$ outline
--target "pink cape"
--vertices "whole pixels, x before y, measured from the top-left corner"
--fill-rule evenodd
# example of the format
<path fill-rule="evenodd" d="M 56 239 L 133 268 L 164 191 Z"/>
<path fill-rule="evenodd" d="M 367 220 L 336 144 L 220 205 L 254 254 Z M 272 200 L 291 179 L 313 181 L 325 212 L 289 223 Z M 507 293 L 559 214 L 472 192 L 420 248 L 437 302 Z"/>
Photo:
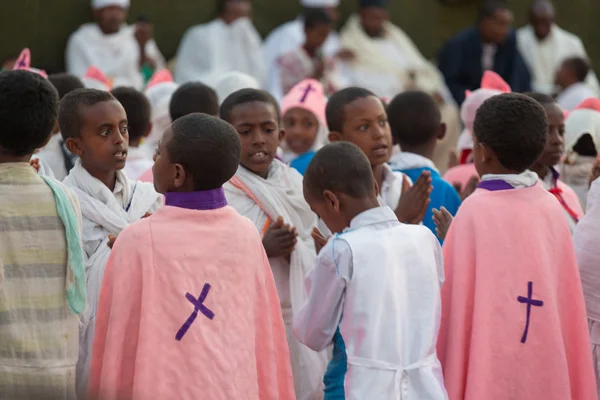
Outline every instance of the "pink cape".
<path fill-rule="evenodd" d="M 116 242 L 105 272 L 99 301 L 87 400 L 206 399 L 216 400 L 243 399 L 295 399 L 286 335 L 272 273 L 255 226 L 229 206 L 215 210 L 201 211 L 165 206 L 150 217 L 132 225 L 122 232 Z"/>
<path fill-rule="evenodd" d="M 579 220 L 584 217 L 584 212 L 582 208 L 581 203 L 575 191 L 569 186 L 565 183 L 557 179 L 557 188 L 563 192 L 561 194 L 566 204 L 575 214 Z"/>
<path fill-rule="evenodd" d="M 458 184 L 464 189 L 468 183 L 469 180 L 474 176 L 478 176 L 478 174 L 473 163 L 468 163 L 466 164 L 462 164 L 451 168 L 444 174 L 443 179 L 449 182 L 453 185 Z"/>
<path fill-rule="evenodd" d="M 442 318 L 438 344 L 438 354 L 444 371 L 446 387 L 451 400 L 513 399 L 576 400 L 597 400 L 585 307 L 580 279 L 569 229 L 560 204 L 539 183 L 530 188 L 489 192 L 480 188 L 462 204 L 444 242 L 446 280 L 442 289 Z M 528 324 L 528 301 L 535 301 L 530 307 Z"/>
<path fill-rule="evenodd" d="M 138 177 L 138 180 L 144 182 L 153 183 L 153 169 L 151 168 Z"/>

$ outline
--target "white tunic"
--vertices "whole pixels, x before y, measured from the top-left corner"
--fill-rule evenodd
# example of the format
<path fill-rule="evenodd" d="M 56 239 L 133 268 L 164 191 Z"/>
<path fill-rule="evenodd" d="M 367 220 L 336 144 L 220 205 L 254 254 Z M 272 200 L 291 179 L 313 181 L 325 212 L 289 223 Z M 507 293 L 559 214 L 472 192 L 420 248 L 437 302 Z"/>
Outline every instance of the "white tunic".
<path fill-rule="evenodd" d="M 585 82 L 580 82 L 570 86 L 561 92 L 557 98 L 558 104 L 564 109 L 568 111 L 572 111 L 582 102 L 588 98 L 597 97 L 596 92 L 589 86 Z"/>
<path fill-rule="evenodd" d="M 151 156 L 150 158 L 146 149 L 142 147 L 129 147 L 128 152 L 126 164 L 123 170 L 127 176 L 130 180 L 135 181 L 143 174 L 153 167 L 154 163 Z"/>
<path fill-rule="evenodd" d="M 135 26 L 123 26 L 117 33 L 109 35 L 104 34 L 96 23 L 89 23 L 83 25 L 71 35 L 67 44 L 66 57 L 66 66 L 67 72 L 83 78 L 90 66 L 98 68 L 111 80 L 113 87 L 120 86 L 131 86 L 139 90 L 143 88 L 144 82 L 139 65 L 140 52 L 138 43 L 134 36 Z M 146 45 L 146 54 L 156 62 L 158 70 L 164 67 L 165 61 L 154 40 L 149 40 Z"/>
<path fill-rule="evenodd" d="M 399 223 L 393 211 L 387 206 L 364 211 L 353 219 L 349 229 L 330 240 L 320 253 L 315 266 L 306 279 L 309 296 L 307 303 L 294 317 L 294 331 L 299 340 L 316 351 L 330 344 L 338 326 L 346 348 L 347 371 L 344 381 L 345 399 L 447 399 L 443 382 L 441 366 L 436 354 L 436 345 L 441 313 L 440 285 L 443 281 L 443 265 L 441 248 L 437 240 L 427 228 Z"/>

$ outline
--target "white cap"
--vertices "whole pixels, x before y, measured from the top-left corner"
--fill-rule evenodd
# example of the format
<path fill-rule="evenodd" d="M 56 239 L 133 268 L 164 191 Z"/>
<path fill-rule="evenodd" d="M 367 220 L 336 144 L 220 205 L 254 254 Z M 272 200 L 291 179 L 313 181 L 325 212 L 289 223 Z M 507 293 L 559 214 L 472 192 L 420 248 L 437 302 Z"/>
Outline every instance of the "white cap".
<path fill-rule="evenodd" d="M 303 7 L 314 8 L 336 7 L 338 7 L 340 3 L 340 0 L 301 0 L 301 4 Z"/>
<path fill-rule="evenodd" d="M 92 8 L 96 10 L 96 9 L 100 9 L 112 6 L 118 6 L 127 9 L 130 5 L 130 1 L 128 0 L 92 0 L 91 3 Z"/>
<path fill-rule="evenodd" d="M 237 71 L 233 71 L 224 74 L 217 80 L 214 86 L 216 92 L 220 103 L 221 103 L 230 95 L 237 91 L 250 88 L 253 89 L 260 89 L 260 84 L 257 79 L 249 75 Z"/>

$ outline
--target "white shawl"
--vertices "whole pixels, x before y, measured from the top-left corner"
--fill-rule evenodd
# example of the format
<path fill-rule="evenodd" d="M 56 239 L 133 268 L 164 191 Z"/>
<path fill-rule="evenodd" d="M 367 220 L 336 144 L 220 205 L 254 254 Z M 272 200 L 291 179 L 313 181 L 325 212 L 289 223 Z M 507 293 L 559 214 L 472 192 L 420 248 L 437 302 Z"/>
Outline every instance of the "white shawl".
<path fill-rule="evenodd" d="M 596 179 L 592 184 L 588 195 L 587 204 L 587 212 L 576 227 L 574 233 L 574 240 L 578 263 L 580 271 L 588 318 L 600 323 L 600 179 Z"/>
<path fill-rule="evenodd" d="M 240 166 L 234 178 L 224 186 L 228 202 L 234 208 L 241 214 L 251 219 L 263 235 L 270 223 L 276 221 L 281 215 L 286 223 L 295 227 L 299 235 L 297 245 L 291 256 L 289 284 L 292 312 L 296 312 L 300 309 L 307 299 L 304 283 L 304 278 L 312 268 L 316 260 L 316 252 L 313 240 L 311 236 L 312 230 L 317 224 L 317 217 L 310 209 L 303 196 L 302 187 L 302 177 L 298 172 L 275 159 L 271 164 L 267 180 Z M 323 376 L 328 362 L 326 352 L 314 352 L 304 345 L 296 346 L 290 342 L 290 349 L 299 349 L 297 354 L 292 354 L 292 358 L 298 358 L 303 366 L 301 380 L 305 384 L 300 388 L 296 388 L 296 392 L 308 392 L 307 399 L 312 399 L 309 394 L 314 394 L 320 390 Z M 271 263 L 278 259 L 270 259 Z"/>
<path fill-rule="evenodd" d="M 122 171 L 117 171 L 117 183 L 123 185 L 123 205 L 118 201 L 113 193 L 99 180 L 90 175 L 82 166 L 80 159 L 63 182 L 76 194 L 80 202 L 83 219 L 82 236 L 83 246 L 85 253 L 85 264 L 87 283 L 88 304 L 86 319 L 90 322 L 80 331 L 80 345 L 79 360 L 77 366 L 77 390 L 79 399 L 84 399 L 87 388 L 87 384 L 95 323 L 95 318 L 104 269 L 110 254 L 110 249 L 108 245 L 108 234 L 117 235 L 130 224 L 140 219 L 148 212 L 152 213 L 158 209 L 162 203 L 162 196 L 155 192 L 152 184 L 130 181 Z"/>

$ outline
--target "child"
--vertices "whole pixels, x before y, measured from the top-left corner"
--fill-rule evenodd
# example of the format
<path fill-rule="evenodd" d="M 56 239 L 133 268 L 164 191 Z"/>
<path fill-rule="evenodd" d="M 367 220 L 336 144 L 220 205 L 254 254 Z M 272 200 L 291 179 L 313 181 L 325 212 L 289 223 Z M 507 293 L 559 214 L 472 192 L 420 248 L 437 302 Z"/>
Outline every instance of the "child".
<path fill-rule="evenodd" d="M 381 100 L 371 92 L 365 89 L 352 87 L 336 92 L 329 100 L 326 109 L 327 124 L 330 130 L 329 137 L 330 142 L 346 141 L 356 144 L 367 156 L 371 164 L 376 183 L 379 189 L 378 197 L 381 205 L 386 205 L 393 209 L 401 222 L 414 223 L 418 224 L 422 221 L 427 210 L 431 188 L 431 180 L 429 171 L 424 171 L 411 189 L 409 179 L 401 173 L 395 172 L 387 165 L 392 153 L 392 139 L 386 111 Z"/>
<path fill-rule="evenodd" d="M 150 134 L 152 127 L 150 120 L 151 111 L 149 102 L 144 94 L 131 87 L 122 87 L 113 89 L 112 94 L 121 104 L 126 112 L 128 124 L 129 144 L 127 160 L 124 171 L 128 178 L 135 181 L 142 174 L 152 167 L 153 161 L 147 155 L 140 145 L 144 138 Z"/>
<path fill-rule="evenodd" d="M 557 101 L 562 108 L 568 111 L 571 111 L 584 100 L 591 97 L 596 97 L 597 93 L 589 86 L 585 82 L 591 68 L 589 63 L 586 59 L 579 57 L 565 59 L 556 74 L 556 83 L 562 90 L 558 96 Z"/>
<path fill-rule="evenodd" d="M 584 210 L 586 207 L 586 199 L 589 187 L 589 176 L 600 150 L 600 99 L 590 98 L 585 100 L 572 111 L 568 116 L 565 122 L 565 142 L 566 156 L 562 168 L 561 174 L 565 183 L 567 183 L 577 194 Z"/>
<path fill-rule="evenodd" d="M 0 389 L 3 399 L 11 400 L 26 399 L 75 399 L 75 370 L 78 353 L 78 321 L 85 308 L 86 298 L 84 262 L 80 245 L 81 225 L 79 203 L 74 195 L 57 181 L 40 177 L 29 164 L 33 152 L 44 145 L 49 139 L 58 114 L 59 95 L 49 82 L 41 76 L 27 71 L 0 72 L 0 123 L 3 128 L 0 133 L 0 236 Z"/>
<path fill-rule="evenodd" d="M 390 161 L 391 167 L 407 175 L 411 180 L 416 181 L 424 171 L 428 171 L 431 177 L 433 189 L 430 195 L 430 201 L 423 222 L 435 235 L 436 228 L 433 218 L 432 209 L 439 209 L 443 206 L 454 216 L 461 202 L 459 195 L 451 184 L 442 179 L 432 160 L 433 155 L 438 141 L 443 139 L 446 132 L 446 125 L 441 122 L 441 114 L 438 107 L 433 98 L 424 92 L 416 91 L 408 91 L 396 96 L 387 108 L 390 127 L 394 138 L 400 146 L 402 152 L 392 157 Z M 442 244 L 442 239 L 438 238 Z"/>
<path fill-rule="evenodd" d="M 316 351 L 322 350 L 334 340 L 334 359 L 328 371 L 338 371 L 325 398 L 370 399 L 394 399 L 398 398 L 447 399 L 440 363 L 436 355 L 435 347 L 441 312 L 440 286 L 443 280 L 443 266 L 441 249 L 434 236 L 424 227 L 401 224 L 392 210 L 386 206 L 380 206 L 369 160 L 359 148 L 349 143 L 336 143 L 325 147 L 316 154 L 306 172 L 304 180 L 304 196 L 313 211 L 323 219 L 331 231 L 340 233 L 330 240 L 319 254 L 315 266 L 307 277 L 306 284 L 309 295 L 308 301 L 294 317 L 294 331 L 300 341 Z"/>
<path fill-rule="evenodd" d="M 217 117 L 219 113 L 219 102 L 215 91 L 211 88 L 199 82 L 191 82 L 182 85 L 173 93 L 169 108 L 170 114 L 172 121 L 192 113 L 202 113 Z"/>
<path fill-rule="evenodd" d="M 284 98 L 282 108 L 283 125 L 285 132 L 283 161 L 287 162 L 302 175 L 315 153 L 319 149 L 326 143 L 328 133 L 325 114 L 326 101 L 321 84 L 317 81 L 311 79 L 303 81 L 294 87 Z"/>
<path fill-rule="evenodd" d="M 555 168 L 560 162 L 564 153 L 564 145 L 565 119 L 564 112 L 558 104 L 552 97 L 545 94 L 537 93 L 526 94 L 535 100 L 543 106 L 546 112 L 549 123 L 549 128 L 547 141 L 544 150 L 540 156 L 530 169 L 537 174 L 543 186 L 557 198 L 563 209 L 572 232 L 579 220 L 584 214 L 576 193 L 567 185 L 559 179 L 559 173 Z"/>
<path fill-rule="evenodd" d="M 61 102 L 59 117 L 60 130 L 69 150 L 80 158 L 63 182 L 75 192 L 81 204 L 83 219 L 83 248 L 85 252 L 88 299 L 87 318 L 88 323 L 80 334 L 80 354 L 77 370 L 78 397 L 82 399 L 86 389 L 98 296 L 106 263 L 110 254 L 109 235 L 118 235 L 126 226 L 155 211 L 162 204 L 162 198 L 154 189 L 151 184 L 130 181 L 122 170 L 127 160 L 128 137 L 127 115 L 119 102 L 108 92 L 91 89 L 78 89 L 65 96 Z"/>
<path fill-rule="evenodd" d="M 48 143 L 40 151 L 35 154 L 41 161 L 46 163 L 51 170 L 54 176 L 57 180 L 62 181 L 68 175 L 69 171 L 73 168 L 76 158 L 66 147 L 65 143 L 61 135 L 57 120 L 53 129 L 52 135 Z M 73 75 L 63 73 L 50 75 L 48 79 L 57 90 L 61 99 L 67 94 L 77 89 L 83 88 L 83 84 L 80 79 Z"/>
<path fill-rule="evenodd" d="M 235 172 L 239 163 L 240 145 L 237 133 L 230 125 L 213 117 L 199 114 L 190 114 L 175 121 L 160 141 L 154 164 L 155 188 L 166 196 L 166 206 L 150 217 L 130 226 L 119 236 L 106 269 L 100 296 L 93 350 L 88 399 L 167 399 L 172 398 L 221 399 L 293 399 L 293 383 L 285 332 L 271 271 L 255 227 L 227 205 L 222 186 Z M 234 243 L 235 251 L 230 251 L 229 243 Z M 187 232 L 183 239 L 179 232 Z"/>
<path fill-rule="evenodd" d="M 311 212 L 302 195 L 302 176 L 274 157 L 284 133 L 280 128 L 280 113 L 278 105 L 274 98 L 266 92 L 253 89 L 244 89 L 229 96 L 221 105 L 221 118 L 231 124 L 238 131 L 241 141 L 241 152 L 240 165 L 234 177 L 224 186 L 228 202 L 241 214 L 249 218 L 256 226 L 263 238 L 263 243 L 274 276 L 288 339 L 296 396 L 300 400 L 316 399 L 322 396 L 322 379 L 327 363 L 326 352 L 316 353 L 299 343 L 292 331 L 292 316 L 302 305 L 306 298 L 303 283 L 304 277 L 311 269 L 316 258 L 316 253 L 311 234 L 317 223 L 317 216 Z"/>
<path fill-rule="evenodd" d="M 482 181 L 476 191 L 464 202 L 453 221 L 444 244 L 446 280 L 442 289 L 442 318 L 438 346 L 438 351 L 450 400 L 461 399 L 596 399 L 594 379 L 585 309 L 578 268 L 567 222 L 562 216 L 562 207 L 538 182 L 537 174 L 527 170 L 541 154 L 547 140 L 548 124 L 544 109 L 534 100 L 519 94 L 502 94 L 489 99 L 479 108 L 474 125 L 474 163 Z"/>

